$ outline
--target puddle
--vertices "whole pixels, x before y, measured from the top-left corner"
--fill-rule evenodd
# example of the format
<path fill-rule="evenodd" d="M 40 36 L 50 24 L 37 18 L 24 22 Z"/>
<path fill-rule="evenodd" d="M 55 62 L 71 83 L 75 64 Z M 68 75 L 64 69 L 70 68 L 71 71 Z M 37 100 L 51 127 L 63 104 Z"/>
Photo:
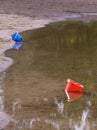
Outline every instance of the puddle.
<path fill-rule="evenodd" d="M 13 117 L 15 121 L 7 126 L 6 125 L 6 130 L 12 129 L 21 130 L 26 130 L 30 129 L 37 130 L 88 130 L 96 130 L 97 128 L 96 121 L 97 123 L 97 116 L 96 112 L 97 102 L 97 64 L 96 66 L 97 60 L 97 22 L 94 21 L 90 23 L 84 23 L 80 21 L 78 22 L 70 21 L 72 22 L 66 22 L 52 23 L 43 28 L 37 29 L 24 32 L 22 34 L 24 41 L 22 46 L 19 51 L 12 49 L 6 52 L 6 55 L 14 59 L 14 63 L 6 72 L 4 92 L 4 106 L 5 110 Z M 79 97 L 79 98 L 71 102 L 67 102 L 67 97 L 63 90 L 66 84 L 67 78 L 73 79 L 79 82 L 85 86 L 85 92 L 80 98 L 79 95 L 72 96 L 75 97 Z"/>

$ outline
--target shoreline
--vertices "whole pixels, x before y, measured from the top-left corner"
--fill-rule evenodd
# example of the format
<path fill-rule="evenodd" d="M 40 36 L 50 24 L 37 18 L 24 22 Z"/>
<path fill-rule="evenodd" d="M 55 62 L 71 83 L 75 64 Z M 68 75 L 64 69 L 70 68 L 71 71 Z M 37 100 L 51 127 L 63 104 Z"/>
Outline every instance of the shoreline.
<path fill-rule="evenodd" d="M 63 21 L 70 20 L 82 20 L 86 22 L 88 22 L 92 20 L 97 20 L 97 13 L 68 13 L 70 14 L 66 14 L 59 16 L 57 16 L 53 18 L 52 17 L 47 19 L 48 18 L 35 18 L 24 16 L 8 14 L 0 14 L 1 21 L 0 22 L 0 30 L 1 28 L 0 33 L 1 31 L 0 38 L 0 43 L 1 41 L 0 46 L 0 73 L 3 72 L 12 65 L 13 61 L 14 60 L 10 58 L 5 56 L 4 53 L 6 50 L 11 49 L 14 44 L 14 43 L 11 39 L 11 35 L 15 32 L 21 32 L 26 30 L 30 30 L 38 28 L 43 27 L 47 24 L 52 23 L 50 22 L 55 22 L 65 20 Z M 18 49 L 17 51 L 19 51 Z"/>
<path fill-rule="evenodd" d="M 5 56 L 4 52 L 9 49 L 11 49 L 14 44 L 14 41 L 11 40 L 11 35 L 15 32 L 20 32 L 31 29 L 34 29 L 45 26 L 45 24 L 48 24 L 49 22 L 49 20 L 45 19 L 33 19 L 30 17 L 22 16 L 7 14 L 0 14 L 1 21 L 0 22 L 0 30 L 1 28 L 0 33 L 1 31 L 0 38 L 0 43 L 1 41 L 0 46 L 0 73 L 3 72 L 12 65 L 13 61 L 14 60 L 10 58 Z M 19 51 L 18 49 L 17 51 Z"/>

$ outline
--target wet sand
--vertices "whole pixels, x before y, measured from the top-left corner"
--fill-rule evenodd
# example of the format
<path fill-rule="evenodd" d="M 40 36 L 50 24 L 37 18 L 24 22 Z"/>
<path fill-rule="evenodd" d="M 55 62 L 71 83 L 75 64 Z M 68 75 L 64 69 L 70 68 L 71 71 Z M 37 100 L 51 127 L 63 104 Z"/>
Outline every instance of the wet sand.
<path fill-rule="evenodd" d="M 94 20 L 92 19 L 97 19 L 97 1 L 95 0 L 59 0 L 61 1 L 57 0 L 22 0 L 2 0 L 4 1 L 0 1 L 0 72 L 1 72 L 8 68 L 13 62 L 13 60 L 9 58 L 4 56 L 4 52 L 8 49 L 12 48 L 12 47 L 14 43 L 11 39 L 11 34 L 12 34 L 17 31 L 20 32 L 26 30 L 37 28 L 38 28 L 47 24 L 50 22 L 62 20 L 73 19 L 81 19 L 85 21 Z"/>

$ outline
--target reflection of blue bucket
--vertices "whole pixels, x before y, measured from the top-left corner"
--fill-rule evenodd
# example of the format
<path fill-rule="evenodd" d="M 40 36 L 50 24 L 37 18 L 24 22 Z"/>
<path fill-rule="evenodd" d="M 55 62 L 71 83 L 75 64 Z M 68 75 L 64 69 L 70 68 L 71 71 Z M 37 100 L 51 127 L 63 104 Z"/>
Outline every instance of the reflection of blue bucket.
<path fill-rule="evenodd" d="M 22 41 L 22 36 L 17 32 L 15 32 L 12 36 L 12 40 L 20 42 Z"/>
<path fill-rule="evenodd" d="M 22 42 L 15 42 L 14 46 L 13 47 L 13 48 L 18 50 L 21 46 L 22 44 Z"/>

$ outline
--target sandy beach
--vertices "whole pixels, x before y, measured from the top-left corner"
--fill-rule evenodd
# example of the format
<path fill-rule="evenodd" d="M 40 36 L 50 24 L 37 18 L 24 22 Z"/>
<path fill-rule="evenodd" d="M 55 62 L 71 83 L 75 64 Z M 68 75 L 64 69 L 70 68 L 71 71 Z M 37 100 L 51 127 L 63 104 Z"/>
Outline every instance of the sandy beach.
<path fill-rule="evenodd" d="M 4 52 L 8 49 L 12 48 L 14 42 L 12 42 L 11 38 L 11 34 L 12 34 L 17 31 L 20 32 L 26 30 L 33 29 L 41 27 L 50 22 L 63 20 L 72 19 L 77 19 L 75 20 L 81 19 L 85 21 L 89 21 L 95 19 L 97 19 L 97 1 L 95 0 L 53 0 L 11 0 L 2 0 L 4 1 L 0 1 L 0 72 L 2 72 L 10 66 L 13 62 L 14 61 L 10 58 L 4 56 Z"/>

